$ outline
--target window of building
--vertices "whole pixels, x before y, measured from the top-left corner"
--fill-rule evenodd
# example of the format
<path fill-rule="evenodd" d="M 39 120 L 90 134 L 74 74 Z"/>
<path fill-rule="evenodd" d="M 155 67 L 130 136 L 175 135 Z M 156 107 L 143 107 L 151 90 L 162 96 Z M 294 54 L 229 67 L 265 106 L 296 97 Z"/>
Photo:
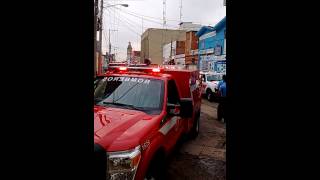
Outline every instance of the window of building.
<path fill-rule="evenodd" d="M 201 49 L 205 49 L 205 40 L 202 40 L 201 43 L 201 47 L 200 45 Z"/>

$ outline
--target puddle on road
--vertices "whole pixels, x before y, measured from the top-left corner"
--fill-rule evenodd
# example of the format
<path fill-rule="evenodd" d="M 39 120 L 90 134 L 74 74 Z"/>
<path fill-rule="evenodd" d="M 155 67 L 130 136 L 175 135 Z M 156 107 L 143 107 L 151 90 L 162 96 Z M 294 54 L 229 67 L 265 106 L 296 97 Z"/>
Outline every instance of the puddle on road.
<path fill-rule="evenodd" d="M 210 157 L 190 155 L 190 154 L 181 153 L 172 158 L 167 173 L 167 179 L 172 180 L 188 179 L 193 180 L 191 179 L 202 180 L 210 179 L 213 180 L 224 180 L 226 179 L 225 174 L 226 174 L 226 170 L 225 161 L 217 160 Z"/>

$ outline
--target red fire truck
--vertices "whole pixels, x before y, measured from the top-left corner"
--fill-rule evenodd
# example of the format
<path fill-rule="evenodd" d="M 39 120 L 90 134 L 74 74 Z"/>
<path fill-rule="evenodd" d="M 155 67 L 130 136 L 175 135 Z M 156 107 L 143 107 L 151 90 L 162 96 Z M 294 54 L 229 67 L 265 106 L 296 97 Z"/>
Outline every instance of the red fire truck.
<path fill-rule="evenodd" d="M 110 66 L 106 74 L 99 76 L 95 82 L 94 99 L 94 137 L 96 161 L 106 168 L 104 172 L 107 179 L 160 179 L 165 174 L 164 169 L 164 161 L 167 155 L 171 152 L 179 138 L 183 135 L 195 138 L 199 132 L 199 126 L 201 99 L 201 82 L 199 78 L 199 74 L 198 70 L 179 69 L 164 67 L 140 65 L 133 66 Z"/>

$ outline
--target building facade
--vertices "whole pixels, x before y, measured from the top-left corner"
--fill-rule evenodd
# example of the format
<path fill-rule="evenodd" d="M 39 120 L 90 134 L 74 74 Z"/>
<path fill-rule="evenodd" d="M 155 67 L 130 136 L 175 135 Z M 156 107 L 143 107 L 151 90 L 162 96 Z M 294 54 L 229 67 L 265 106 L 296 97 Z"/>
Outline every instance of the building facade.
<path fill-rule="evenodd" d="M 176 64 L 183 65 L 185 65 L 185 41 L 173 41 L 163 46 L 163 64 L 167 64 L 170 62 L 168 61 L 172 61 Z"/>
<path fill-rule="evenodd" d="M 196 36 L 196 32 L 198 31 L 189 31 L 186 33 L 185 50 L 185 64 L 189 65 L 193 65 L 198 64 L 198 37 Z"/>
<path fill-rule="evenodd" d="M 132 61 L 131 62 L 135 64 L 139 63 L 140 62 L 140 58 L 141 54 L 140 51 L 132 51 Z"/>
<path fill-rule="evenodd" d="M 191 22 L 181 22 L 179 25 L 179 30 L 184 30 L 188 32 L 189 31 L 196 31 L 196 32 L 200 30 L 202 26 L 203 25 L 198 24 L 194 24 Z"/>
<path fill-rule="evenodd" d="M 207 26 L 203 26 L 196 34 L 197 37 L 199 37 L 198 50 L 198 55 L 199 61 L 198 66 L 201 71 L 211 71 L 221 73 L 225 73 L 226 71 L 226 40 L 225 36 L 226 30 L 226 17 L 225 17 L 218 23 L 213 27 Z"/>
<path fill-rule="evenodd" d="M 163 29 L 151 28 L 149 28 L 142 34 L 141 39 L 141 53 L 140 62 L 143 63 L 145 59 L 149 59 L 153 64 L 163 64 L 163 46 L 174 41 L 185 41 L 186 36 L 185 35 L 186 31 L 184 30 Z"/>

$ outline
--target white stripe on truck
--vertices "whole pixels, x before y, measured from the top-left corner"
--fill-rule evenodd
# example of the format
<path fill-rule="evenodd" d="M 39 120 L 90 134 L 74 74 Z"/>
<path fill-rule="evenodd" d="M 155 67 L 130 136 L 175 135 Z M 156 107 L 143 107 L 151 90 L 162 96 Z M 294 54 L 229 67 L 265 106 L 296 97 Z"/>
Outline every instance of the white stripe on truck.
<path fill-rule="evenodd" d="M 169 122 L 168 122 L 164 125 L 163 125 L 159 131 L 164 135 L 165 135 L 176 125 L 178 117 L 176 116 L 175 116 L 171 118 Z"/>

